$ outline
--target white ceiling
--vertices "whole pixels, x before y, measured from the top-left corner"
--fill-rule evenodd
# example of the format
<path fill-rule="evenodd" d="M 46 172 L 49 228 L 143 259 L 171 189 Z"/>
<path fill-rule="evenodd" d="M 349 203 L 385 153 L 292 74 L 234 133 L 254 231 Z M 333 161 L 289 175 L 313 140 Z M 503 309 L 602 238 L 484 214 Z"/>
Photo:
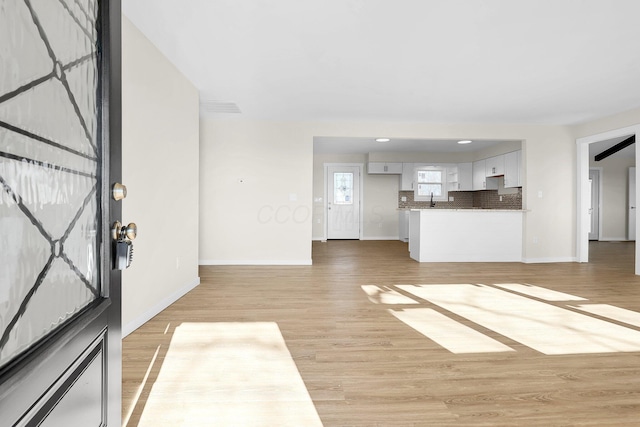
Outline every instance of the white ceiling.
<path fill-rule="evenodd" d="M 201 98 L 242 113 L 224 113 L 235 117 L 282 120 L 358 120 L 421 121 L 437 123 L 503 123 L 572 124 L 640 107 L 640 20 L 640 0 L 230 0 L 122 0 L 124 13 L 201 91 Z"/>
<path fill-rule="evenodd" d="M 374 140 L 377 138 L 336 137 L 314 137 L 314 153 L 319 154 L 365 154 L 375 152 L 418 152 L 427 151 L 433 153 L 461 153 L 478 151 L 491 146 L 506 143 L 521 142 L 519 141 L 475 140 L 468 144 L 458 144 L 457 140 L 443 139 L 439 140 L 435 139 L 392 139 L 387 142 L 378 142 Z"/>

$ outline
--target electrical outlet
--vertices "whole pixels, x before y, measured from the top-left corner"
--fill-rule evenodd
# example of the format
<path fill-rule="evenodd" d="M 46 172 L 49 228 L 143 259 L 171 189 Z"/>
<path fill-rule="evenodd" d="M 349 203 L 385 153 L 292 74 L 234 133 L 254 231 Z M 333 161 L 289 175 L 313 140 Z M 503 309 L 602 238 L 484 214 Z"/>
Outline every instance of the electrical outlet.
<path fill-rule="evenodd" d="M 454 200 L 454 196 L 449 196 L 449 202 L 453 202 Z"/>

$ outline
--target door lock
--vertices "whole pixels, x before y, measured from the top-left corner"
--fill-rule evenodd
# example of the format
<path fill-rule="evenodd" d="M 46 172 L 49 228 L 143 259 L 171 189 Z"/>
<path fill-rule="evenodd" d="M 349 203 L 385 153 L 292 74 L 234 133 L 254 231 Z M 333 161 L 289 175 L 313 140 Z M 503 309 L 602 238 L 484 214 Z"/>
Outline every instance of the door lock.
<path fill-rule="evenodd" d="M 112 233 L 112 237 L 115 242 L 114 267 L 119 270 L 123 270 L 129 267 L 133 259 L 133 245 L 132 241 L 137 237 L 137 225 L 134 223 L 130 223 L 126 226 L 123 226 L 119 221 L 115 221 L 111 229 Z"/>

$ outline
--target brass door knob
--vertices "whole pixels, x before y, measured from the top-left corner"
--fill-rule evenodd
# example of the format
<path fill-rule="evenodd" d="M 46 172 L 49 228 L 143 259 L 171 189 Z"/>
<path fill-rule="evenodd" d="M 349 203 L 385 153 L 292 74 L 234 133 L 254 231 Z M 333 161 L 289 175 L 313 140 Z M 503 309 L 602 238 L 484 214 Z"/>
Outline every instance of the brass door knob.
<path fill-rule="evenodd" d="M 126 239 L 130 240 L 134 240 L 137 236 L 137 225 L 134 223 L 130 223 L 126 226 L 122 226 L 122 225 L 119 221 L 115 221 L 113 225 L 111 230 L 112 232 L 112 236 L 113 240 L 117 241 L 126 240 Z"/>

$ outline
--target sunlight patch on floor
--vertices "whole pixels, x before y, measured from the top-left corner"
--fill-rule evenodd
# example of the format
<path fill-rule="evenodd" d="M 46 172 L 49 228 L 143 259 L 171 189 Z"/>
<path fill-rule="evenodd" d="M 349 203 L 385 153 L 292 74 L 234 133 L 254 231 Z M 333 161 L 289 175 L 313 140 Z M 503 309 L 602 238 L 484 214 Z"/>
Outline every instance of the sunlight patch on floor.
<path fill-rule="evenodd" d="M 250 323 L 184 323 L 176 328 L 159 374 L 153 386 L 138 427 L 177 426 L 293 426 L 323 426 L 277 324 L 269 322 Z"/>
<path fill-rule="evenodd" d="M 547 355 L 640 351 L 640 332 L 559 307 L 483 285 L 459 284 L 448 284 L 444 285 L 400 285 L 396 287 L 478 324 Z"/>
<path fill-rule="evenodd" d="M 388 310 L 391 314 L 406 324 L 453 353 L 459 354 L 469 353 L 505 352 L 514 350 L 507 346 L 432 309 L 426 308 L 414 308 L 416 309 L 396 310 Z"/>
<path fill-rule="evenodd" d="M 640 327 L 640 313 L 605 304 L 581 304 L 583 305 L 572 306 L 570 307 L 590 313 L 635 326 Z"/>
<path fill-rule="evenodd" d="M 502 288 L 549 301 L 584 301 L 587 299 L 576 296 L 528 284 L 509 283 L 507 284 L 495 284 L 493 285 Z"/>
<path fill-rule="evenodd" d="M 368 296 L 370 301 L 376 304 L 401 305 L 402 304 L 419 304 L 418 302 L 407 296 L 403 295 L 395 290 L 384 287 L 382 288 L 375 285 L 362 285 L 361 287 Z"/>

